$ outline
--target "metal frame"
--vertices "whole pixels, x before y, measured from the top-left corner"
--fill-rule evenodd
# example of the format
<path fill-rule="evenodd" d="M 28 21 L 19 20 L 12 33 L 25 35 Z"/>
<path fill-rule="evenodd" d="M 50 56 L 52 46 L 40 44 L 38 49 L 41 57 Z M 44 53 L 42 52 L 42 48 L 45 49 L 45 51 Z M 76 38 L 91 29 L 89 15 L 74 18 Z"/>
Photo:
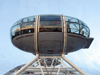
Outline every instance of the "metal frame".
<path fill-rule="evenodd" d="M 85 73 L 71 62 L 63 55 L 66 53 L 64 53 L 66 49 L 67 41 L 67 30 L 66 30 L 67 28 L 65 18 L 62 14 L 62 22 L 63 36 L 63 40 L 64 38 L 63 42 L 63 46 L 62 55 L 60 56 L 39 56 L 38 47 L 38 39 L 37 41 L 38 37 L 38 33 L 39 19 L 38 21 L 39 16 L 37 14 L 35 24 L 35 35 L 34 39 L 35 47 L 34 45 L 36 52 L 36 57 L 31 61 L 20 69 L 21 70 L 16 71 L 14 75 L 42 75 L 40 74 L 45 75 L 86 75 Z M 46 59 L 48 59 L 49 57 L 52 61 L 51 65 L 49 67 L 47 64 Z M 69 67 L 62 61 L 64 61 L 68 64 L 72 66 L 73 67 Z M 35 74 L 26 74 L 27 72 L 33 73 Z M 42 61 L 44 65 L 41 65 Z M 58 62 L 59 62 L 57 65 L 55 64 Z M 61 60 L 58 59 L 61 58 Z M 53 62 L 56 61 L 57 61 L 57 62 Z"/>
<path fill-rule="evenodd" d="M 38 38 L 38 34 L 37 29 L 38 31 L 37 27 L 38 29 L 38 16 L 37 14 L 35 22 L 35 26 L 34 39 L 34 44 L 35 42 L 34 46 L 36 53 L 37 55 L 38 53 L 38 40 L 37 42 Z"/>
<path fill-rule="evenodd" d="M 65 52 L 67 44 L 67 28 L 65 18 L 62 14 L 63 22 L 62 20 L 63 24 L 63 29 L 62 27 L 63 31 L 63 40 L 64 38 L 63 43 L 63 49 L 62 54 L 65 54 Z"/>
<path fill-rule="evenodd" d="M 36 53 L 36 57 L 31 61 L 20 69 L 21 70 L 16 71 L 14 75 L 29 75 L 31 74 L 26 74 L 24 73 L 30 72 L 31 73 L 35 73 L 30 75 L 34 75 L 41 75 L 39 74 L 44 75 L 86 75 L 83 71 L 76 66 L 65 57 L 63 53 L 62 56 L 40 56 L 37 54 Z M 52 60 L 52 62 L 50 66 L 47 66 L 47 63 L 45 61 L 46 58 L 51 58 Z M 60 64 L 56 66 L 54 65 L 53 64 L 54 60 L 58 60 L 60 63 Z M 64 61 L 68 64 L 72 66 L 73 67 L 69 67 L 62 61 Z M 41 65 L 41 60 L 44 60 L 44 66 Z M 59 58 L 63 58 L 61 60 L 57 59 Z"/>

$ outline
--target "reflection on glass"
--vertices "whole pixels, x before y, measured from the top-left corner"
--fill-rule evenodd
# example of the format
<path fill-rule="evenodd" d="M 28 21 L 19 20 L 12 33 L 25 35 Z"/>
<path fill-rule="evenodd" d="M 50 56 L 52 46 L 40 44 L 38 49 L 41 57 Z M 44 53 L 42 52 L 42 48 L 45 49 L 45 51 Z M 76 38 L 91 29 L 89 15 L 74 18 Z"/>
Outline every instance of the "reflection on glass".
<path fill-rule="evenodd" d="M 62 27 L 61 20 L 61 16 L 55 15 L 40 15 L 40 32 L 62 32 Z"/>
<path fill-rule="evenodd" d="M 65 17 L 65 18 L 68 23 L 69 19 L 71 23 L 72 22 L 78 23 L 78 19 L 70 17 Z"/>
<path fill-rule="evenodd" d="M 19 34 L 20 29 L 20 25 L 17 25 L 13 27 L 12 30 L 12 36 L 17 36 L 15 35 Z"/>
<path fill-rule="evenodd" d="M 33 24 L 31 23 L 23 23 L 22 26 L 21 30 L 23 34 L 28 33 L 33 33 L 34 31 L 34 22 Z"/>
<path fill-rule="evenodd" d="M 28 17 L 23 19 L 23 22 L 26 22 L 24 23 L 29 22 L 35 22 L 35 16 L 31 16 L 33 17 Z"/>
<path fill-rule="evenodd" d="M 18 19 L 18 21 L 14 23 L 14 25 L 21 24 L 22 20 L 21 18 L 19 21 Z"/>
<path fill-rule="evenodd" d="M 11 29 L 12 35 L 11 33 L 13 39 L 14 37 L 19 35 L 22 34 L 30 33 L 34 33 L 34 29 L 35 21 L 35 16 L 31 16 L 33 17 L 28 17 L 20 20 L 15 23 L 14 24 L 14 25 Z"/>
<path fill-rule="evenodd" d="M 61 16 L 57 15 L 40 15 L 40 24 L 39 31 L 42 32 L 62 32 L 62 25 Z M 11 29 L 12 34 L 11 35 L 15 37 L 16 36 L 21 35 L 19 34 L 34 33 L 35 18 L 35 16 L 30 16 L 32 17 L 28 17 L 21 19 L 14 23 L 14 25 Z M 66 16 L 65 17 L 67 28 L 67 32 L 70 33 L 74 33 L 79 34 L 83 36 L 89 37 L 90 33 L 90 31 L 87 25 L 83 22 L 75 18 Z"/>
<path fill-rule="evenodd" d="M 90 31 L 86 24 L 83 22 L 75 18 L 66 16 L 65 18 L 66 20 L 67 28 L 67 32 L 70 33 L 75 33 L 80 34 L 84 36 L 89 37 L 90 33 Z"/>
<path fill-rule="evenodd" d="M 61 26 L 61 21 L 40 21 L 40 25 L 43 26 Z"/>

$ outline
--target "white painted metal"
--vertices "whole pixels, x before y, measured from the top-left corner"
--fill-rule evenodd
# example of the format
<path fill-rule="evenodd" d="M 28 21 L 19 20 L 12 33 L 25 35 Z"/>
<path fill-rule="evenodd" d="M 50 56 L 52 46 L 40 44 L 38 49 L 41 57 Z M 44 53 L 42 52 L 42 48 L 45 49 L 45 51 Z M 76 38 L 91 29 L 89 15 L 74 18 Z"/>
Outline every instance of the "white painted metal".
<path fill-rule="evenodd" d="M 45 65 L 47 68 L 47 65 L 45 59 L 44 60 Z"/>
<path fill-rule="evenodd" d="M 36 72 L 40 72 L 41 74 L 41 72 L 40 68 L 36 69 L 28 69 L 24 71 L 27 72 L 31 72 L 35 71 Z M 57 75 L 57 72 L 59 68 L 55 68 L 57 69 L 54 69 L 52 73 L 55 72 L 56 72 L 56 75 Z M 68 69 L 67 70 L 68 71 L 76 72 L 77 71 L 72 69 Z M 65 69 L 61 69 L 60 72 L 65 72 L 66 70 L 67 69 Z M 44 68 L 42 68 L 44 73 L 46 72 L 47 73 L 46 69 Z M 47 69 L 50 73 L 52 70 L 52 68 L 48 69 Z"/>
<path fill-rule="evenodd" d="M 84 75 L 86 75 L 84 72 L 71 62 L 63 55 L 65 54 L 62 54 L 62 58 L 69 64 L 79 72 Z"/>
<path fill-rule="evenodd" d="M 24 71 L 25 69 L 31 65 L 33 64 L 31 63 L 34 63 L 38 57 L 38 53 L 35 58 L 30 62 L 23 67 L 14 74 L 15 75 L 17 75 Z"/>
<path fill-rule="evenodd" d="M 50 56 L 47 56 L 47 58 L 46 57 L 45 55 L 45 58 L 43 58 L 43 55 L 42 58 L 40 57 L 42 56 L 38 56 L 38 53 L 35 58 L 30 62 L 23 67 L 14 74 L 15 75 L 29 75 L 24 73 L 30 72 L 31 73 L 35 73 L 32 75 L 40 75 L 38 74 L 47 75 L 87 75 L 76 66 L 67 59 L 64 55 L 63 53 L 62 56 L 62 60 L 59 60 L 60 64 L 61 65 L 55 66 L 56 65 L 46 66 L 41 66 L 41 59 L 43 59 L 45 60 L 46 59 L 49 57 L 50 58 L 52 58 L 52 62 L 53 60 L 58 60 L 58 57 L 56 56 L 52 56 L 54 57 Z M 65 66 L 67 65 L 63 63 L 63 59 L 64 60 L 69 64 L 73 67 L 71 67 Z M 39 66 L 32 66 L 36 64 Z M 54 63 L 50 63 L 52 64 Z M 46 62 L 45 63 L 46 65 Z"/>
<path fill-rule="evenodd" d="M 37 70 L 38 72 L 39 67 L 29 67 L 26 69 L 30 69 Z M 61 69 L 65 70 L 66 68 L 69 69 L 74 69 L 71 67 L 61 67 Z M 52 69 L 52 65 L 51 67 L 46 67 L 48 69 Z M 59 67 L 55 67 L 55 69 L 59 69 Z M 41 69 L 45 69 L 45 67 L 41 67 L 43 68 Z"/>
<path fill-rule="evenodd" d="M 53 58 L 51 65 L 52 66 L 53 66 L 54 60 Z"/>
<path fill-rule="evenodd" d="M 35 26 L 34 43 L 35 43 L 34 47 L 36 51 L 36 57 L 30 62 L 24 66 L 13 75 L 30 75 L 28 74 L 24 74 L 27 72 L 31 72 L 35 74 L 29 74 L 32 75 L 41 75 L 39 74 L 46 75 L 79 75 L 83 74 L 81 75 L 86 75 L 86 74 L 71 62 L 63 55 L 66 53 L 64 53 L 66 49 L 67 43 L 67 28 L 65 20 L 65 18 L 62 14 L 62 32 L 64 33 L 63 36 L 64 36 L 63 39 L 64 39 L 63 42 L 63 47 L 62 56 L 39 56 L 38 47 L 38 39 L 39 25 L 39 18 L 38 14 L 36 17 Z M 52 61 L 50 66 L 48 66 L 46 61 L 45 60 L 48 59 L 49 57 Z M 64 61 L 73 67 L 68 67 L 67 65 L 63 63 L 63 60 L 66 60 Z M 61 64 L 56 65 L 58 66 L 54 65 L 57 63 L 53 61 L 55 61 L 55 60 Z M 42 61 L 44 60 L 44 65 L 41 65 L 41 61 Z M 61 58 L 61 60 L 58 59 Z M 33 65 L 37 64 L 36 65 L 36 66 Z"/>
<path fill-rule="evenodd" d="M 44 60 L 45 65 L 44 66 L 48 75 L 49 75 L 49 73 L 47 69 L 47 65 L 45 59 Z"/>
<path fill-rule="evenodd" d="M 40 67 L 41 73 L 42 71 L 42 75 L 44 75 L 42 68 L 41 69 L 40 59 L 38 59 L 38 63 Z"/>
<path fill-rule="evenodd" d="M 58 70 L 57 75 L 59 74 L 61 67 L 63 60 L 62 58 L 60 65 L 60 66 Z"/>
<path fill-rule="evenodd" d="M 63 49 L 62 53 L 65 54 L 67 44 L 66 40 L 67 42 L 67 28 L 65 20 L 65 18 L 66 17 L 62 16 L 63 18 L 63 22 L 62 20 L 63 24 L 63 28 L 61 28 L 65 31 L 63 32 L 64 34 L 63 33 L 64 39 L 63 37 L 64 40 L 63 45 Z"/>
<path fill-rule="evenodd" d="M 37 55 L 38 53 L 38 49 L 37 45 L 38 47 L 37 36 L 38 32 L 37 32 L 38 20 L 38 16 L 37 14 L 35 22 L 35 26 L 34 39 L 34 46 L 36 53 Z"/>

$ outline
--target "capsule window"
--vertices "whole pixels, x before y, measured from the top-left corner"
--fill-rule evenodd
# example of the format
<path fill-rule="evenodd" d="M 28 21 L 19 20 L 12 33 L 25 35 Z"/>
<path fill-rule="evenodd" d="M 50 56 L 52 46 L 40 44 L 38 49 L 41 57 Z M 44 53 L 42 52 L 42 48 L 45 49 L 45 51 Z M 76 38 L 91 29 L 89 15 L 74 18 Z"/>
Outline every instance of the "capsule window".
<path fill-rule="evenodd" d="M 14 37 L 20 35 L 20 25 L 15 25 L 17 26 L 13 26 L 11 30 L 11 34 L 13 38 Z"/>
<path fill-rule="evenodd" d="M 62 28 L 60 27 L 40 27 L 39 30 L 41 32 L 62 32 Z"/>
<path fill-rule="evenodd" d="M 35 21 L 35 16 L 30 17 L 26 18 L 25 18 L 19 21 L 21 22 L 22 23 L 18 24 L 20 22 L 18 21 L 17 23 L 16 21 L 16 25 L 12 27 L 11 31 L 11 35 L 13 39 L 14 37 L 22 34 L 33 33 L 34 33 L 34 29 Z"/>
<path fill-rule="evenodd" d="M 85 23 L 75 18 L 66 16 L 65 19 L 66 19 L 67 31 L 69 33 L 74 33 L 79 34 L 83 36 L 89 37 L 89 31 L 90 33 L 89 29 Z"/>
<path fill-rule="evenodd" d="M 61 16 L 57 16 L 56 14 L 56 16 L 50 15 L 45 15 L 43 16 L 44 15 L 40 16 L 40 26 L 39 31 L 42 32 L 62 32 L 62 25 L 61 20 Z"/>

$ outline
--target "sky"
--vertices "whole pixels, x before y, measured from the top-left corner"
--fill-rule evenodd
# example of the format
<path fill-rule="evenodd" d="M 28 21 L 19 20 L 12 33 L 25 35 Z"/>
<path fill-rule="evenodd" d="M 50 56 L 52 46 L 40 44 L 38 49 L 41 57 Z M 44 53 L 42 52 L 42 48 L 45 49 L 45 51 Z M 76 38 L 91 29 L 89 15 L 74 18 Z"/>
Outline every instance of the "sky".
<path fill-rule="evenodd" d="M 93 37 L 94 39 L 89 49 L 82 49 L 78 51 L 70 53 L 67 56 L 66 54 L 66 58 L 67 58 L 77 66 L 81 69 L 88 75 L 100 75 L 100 32 L 99 34 L 100 30 L 100 0 L 0 0 L 0 75 L 2 75 L 4 74 L 15 67 L 20 65 L 25 64 L 32 60 L 35 56 L 33 54 L 22 51 L 17 48 L 11 43 L 10 36 L 10 29 L 15 22 L 22 18 L 35 15 L 46 14 L 56 14 L 63 15 L 61 14 L 68 16 L 74 17 L 79 19 L 86 23 L 90 29 L 90 37 Z"/>

